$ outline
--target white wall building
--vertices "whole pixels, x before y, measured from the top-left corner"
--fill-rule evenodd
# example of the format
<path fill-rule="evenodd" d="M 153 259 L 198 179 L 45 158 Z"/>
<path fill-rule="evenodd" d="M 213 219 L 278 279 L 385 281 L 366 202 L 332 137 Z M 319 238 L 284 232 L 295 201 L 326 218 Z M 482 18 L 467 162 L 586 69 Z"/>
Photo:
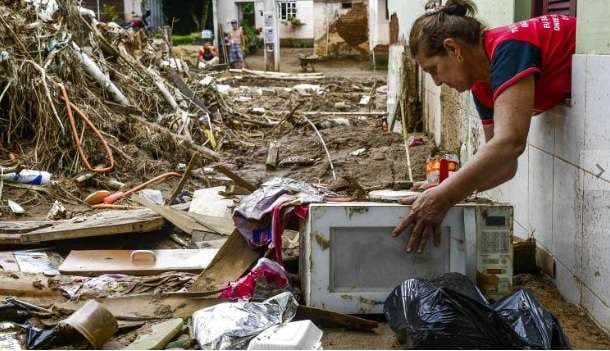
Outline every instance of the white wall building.
<path fill-rule="evenodd" d="M 389 45 L 390 43 L 389 33 L 390 23 L 390 16 L 389 9 L 387 5 L 388 0 L 369 0 L 368 5 L 368 15 L 369 37 L 369 47 L 371 51 L 380 45 Z"/>
<path fill-rule="evenodd" d="M 570 100 L 543 114 L 533 118 L 526 151 L 519 159 L 519 169 L 514 179 L 488 193 L 494 198 L 514 205 L 514 234 L 523 238 L 533 236 L 541 249 L 551 254 L 555 263 L 554 280 L 562 294 L 568 301 L 582 306 L 606 331 L 610 330 L 610 207 L 610 120 L 607 112 L 610 99 L 610 28 L 606 19 L 610 17 L 610 2 L 605 0 L 579 0 L 577 4 L 578 21 L 576 54 L 573 58 L 572 95 Z M 467 162 L 482 141 L 482 130 L 470 93 L 459 94 L 446 87 L 437 87 L 429 76 L 420 74 L 419 95 L 422 102 L 425 129 L 439 145 L 461 153 L 462 162 Z M 389 67 L 390 92 L 389 111 L 393 112 L 400 84 L 392 76 L 400 73 L 401 59 L 412 23 L 424 10 L 425 0 L 388 0 L 390 16 L 395 12 L 398 18 L 400 44 L 393 45 L 390 50 L 391 61 Z M 490 27 L 514 23 L 516 4 L 514 0 L 477 0 L 480 18 Z"/>
<path fill-rule="evenodd" d="M 313 39 L 314 27 L 314 21 L 313 0 L 286 0 L 284 1 L 277 1 L 277 10 L 279 22 L 280 39 Z M 254 3 L 255 7 L 255 28 L 264 28 L 263 18 L 264 2 L 261 0 L 216 0 L 218 8 L 218 18 L 223 27 L 228 28 L 229 22 L 233 19 L 243 20 L 243 14 L 242 7 L 248 3 Z M 294 28 L 288 21 L 290 17 L 295 17 L 304 24 L 298 28 Z"/>

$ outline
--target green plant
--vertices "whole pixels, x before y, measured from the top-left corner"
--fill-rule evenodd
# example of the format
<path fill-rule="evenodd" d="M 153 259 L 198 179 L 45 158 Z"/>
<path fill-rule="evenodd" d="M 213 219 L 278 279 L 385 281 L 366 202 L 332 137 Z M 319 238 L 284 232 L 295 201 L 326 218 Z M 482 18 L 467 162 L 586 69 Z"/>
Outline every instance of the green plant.
<path fill-rule="evenodd" d="M 293 30 L 293 31 L 298 29 L 304 26 L 305 24 L 304 22 L 300 21 L 300 19 L 295 16 L 290 16 L 287 21 L 291 26 Z"/>
<path fill-rule="evenodd" d="M 297 30 L 305 25 L 300 19 L 295 16 L 291 16 L 286 20 L 282 22 L 290 25 L 290 36 L 292 39 L 292 37 Z"/>
<path fill-rule="evenodd" d="M 183 35 L 173 35 L 172 38 L 172 42 L 174 46 L 181 45 L 186 45 L 191 44 L 197 40 L 198 37 L 199 39 L 200 34 L 198 33 L 191 33 L 193 34 Z"/>
<path fill-rule="evenodd" d="M 254 27 L 247 23 L 242 24 L 245 45 L 244 52 L 246 54 L 254 54 L 261 45 L 260 40 L 258 37 L 258 31 Z"/>
<path fill-rule="evenodd" d="M 102 11 L 102 16 L 106 19 L 110 21 L 116 22 L 116 21 L 120 20 L 120 16 L 118 11 L 115 7 L 115 6 L 108 4 L 104 4 L 103 3 L 101 13 Z"/>

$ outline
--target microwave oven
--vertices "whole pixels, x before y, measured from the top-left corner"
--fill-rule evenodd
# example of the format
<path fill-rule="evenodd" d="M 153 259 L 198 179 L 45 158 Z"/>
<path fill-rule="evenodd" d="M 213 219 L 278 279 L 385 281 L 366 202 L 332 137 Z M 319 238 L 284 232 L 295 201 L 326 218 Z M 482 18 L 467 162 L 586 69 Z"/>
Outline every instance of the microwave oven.
<path fill-rule="evenodd" d="M 384 301 L 393 289 L 405 280 L 412 278 L 432 278 L 448 272 L 462 273 L 476 283 L 484 294 L 491 298 L 499 298 L 512 292 L 512 249 L 513 207 L 505 204 L 461 204 L 451 208 L 441 224 L 442 238 L 438 248 L 429 242 L 422 254 L 407 254 L 404 250 L 409 237 L 406 232 L 394 239 L 390 232 L 408 212 L 410 206 L 388 203 L 352 202 L 340 203 L 312 204 L 301 235 L 300 275 L 302 292 L 307 305 L 343 313 L 356 314 L 382 313 Z"/>

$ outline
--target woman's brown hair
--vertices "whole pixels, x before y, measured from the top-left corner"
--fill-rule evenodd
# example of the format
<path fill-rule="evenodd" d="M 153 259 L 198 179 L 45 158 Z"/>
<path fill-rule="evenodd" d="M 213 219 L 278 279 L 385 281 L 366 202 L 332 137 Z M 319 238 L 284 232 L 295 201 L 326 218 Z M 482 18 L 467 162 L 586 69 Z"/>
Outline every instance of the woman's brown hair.
<path fill-rule="evenodd" d="M 421 49 L 426 56 L 445 55 L 446 51 L 443 44 L 444 40 L 448 38 L 453 38 L 461 40 L 472 45 L 476 45 L 480 42 L 481 34 L 484 28 L 483 24 L 478 20 L 474 16 L 477 10 L 476 4 L 469 0 L 447 0 L 445 5 L 427 10 L 425 14 L 419 17 L 414 23 L 410 32 L 409 43 L 411 54 L 415 57 Z"/>

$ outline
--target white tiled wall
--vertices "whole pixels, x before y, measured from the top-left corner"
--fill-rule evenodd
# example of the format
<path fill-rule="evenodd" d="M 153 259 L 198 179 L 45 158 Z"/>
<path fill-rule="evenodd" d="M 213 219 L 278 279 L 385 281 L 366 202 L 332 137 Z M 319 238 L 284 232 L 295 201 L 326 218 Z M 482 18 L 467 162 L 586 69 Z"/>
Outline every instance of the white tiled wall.
<path fill-rule="evenodd" d="M 585 99 L 586 103 L 586 118 L 585 123 L 586 133 L 585 144 L 587 150 L 596 149 L 608 149 L 609 138 L 610 134 L 609 112 L 610 94 L 609 84 L 610 70 L 610 56 L 600 55 L 590 55 L 587 61 L 587 72 L 586 95 Z"/>
<path fill-rule="evenodd" d="M 610 55 L 598 55 L 600 44 L 610 42 L 607 36 L 600 36 L 599 30 L 588 25 L 588 19 L 579 22 L 579 36 L 577 43 L 581 49 L 573 58 L 572 97 L 569 101 L 533 119 L 527 149 L 519 159 L 519 168 L 516 176 L 508 183 L 488 193 L 498 199 L 512 203 L 515 211 L 515 234 L 520 237 L 534 236 L 543 247 L 554 256 L 556 263 L 556 283 L 567 301 L 581 304 L 601 326 L 610 332 Z M 423 110 L 427 130 L 438 143 L 441 139 L 440 118 L 442 114 L 439 90 L 426 76 L 423 80 L 424 102 Z M 459 136 L 469 154 L 477 147 L 477 138 L 471 136 L 476 121 L 471 112 L 472 102 L 464 97 L 457 112 L 462 114 Z M 401 35 L 407 33 L 417 13 L 410 10 L 419 9 L 424 1 L 389 0 L 390 11 L 399 13 Z M 498 8 L 511 8 L 494 1 L 480 1 L 482 18 L 487 18 L 490 27 L 512 18 Z M 579 19 L 581 12 L 601 10 L 594 16 L 599 25 L 607 22 L 608 5 L 603 0 L 593 0 L 599 6 L 590 6 L 589 2 L 579 2 Z M 597 34 L 588 38 L 583 32 Z M 406 25 L 401 17 L 408 19 Z"/>
<path fill-rule="evenodd" d="M 573 62 L 573 93 L 570 103 L 559 106 L 533 120 L 528 141 L 527 151 L 519 160 L 520 167 L 515 178 L 500 188 L 505 201 L 507 196 L 515 208 L 515 233 L 520 236 L 519 230 L 529 230 L 537 240 L 539 244 L 554 256 L 556 264 L 556 283 L 563 295 L 568 301 L 581 304 L 603 328 L 610 331 L 610 246 L 610 56 L 575 55 Z M 596 176 L 603 171 L 601 178 Z"/>
<path fill-rule="evenodd" d="M 582 191 L 583 171 L 555 157 L 554 162 L 554 173 L 553 226 L 553 245 L 551 249 L 556 259 L 567 269 L 572 272 L 577 272 L 577 259 L 581 257 L 575 253 L 580 252 L 582 232 Z"/>
<path fill-rule="evenodd" d="M 585 147 L 585 125 L 586 107 L 587 75 L 586 71 L 587 67 L 588 55 L 573 55 L 573 64 L 572 85 L 579 88 L 572 90 L 572 97 L 570 103 L 570 107 L 561 106 L 557 108 L 555 124 L 555 150 L 554 154 L 574 164 L 580 165 L 580 156 L 581 152 Z"/>
<path fill-rule="evenodd" d="M 533 118 L 526 152 L 520 157 L 517 175 L 509 182 L 496 189 L 489 191 L 488 195 L 513 204 L 515 209 L 515 234 L 522 238 L 533 235 L 541 246 L 554 256 L 556 264 L 556 283 L 563 295 L 568 301 L 581 304 L 601 326 L 610 331 L 610 250 L 610 56 L 590 55 L 575 55 L 573 61 L 573 94 L 569 101 L 539 116 Z M 426 90 L 428 100 L 424 106 L 429 130 L 439 142 L 441 106 L 438 105 L 437 94 L 432 82 L 428 78 Z M 465 143 L 476 143 L 474 139 L 469 140 L 468 133 L 459 133 Z M 596 177 L 603 170 L 603 181 Z M 463 108 L 464 118 L 471 118 Z"/>
<path fill-rule="evenodd" d="M 557 119 L 557 111 L 554 109 L 532 118 L 529 136 L 528 138 L 529 144 L 534 146 L 548 153 L 553 154 L 555 146 L 555 123 Z"/>
<path fill-rule="evenodd" d="M 553 205 L 554 189 L 553 185 L 554 169 L 554 159 L 552 155 L 531 146 L 529 148 L 529 216 L 534 236 L 539 244 L 543 246 L 546 250 L 550 251 L 553 246 Z M 523 197 L 526 193 L 513 193 L 515 197 Z"/>

